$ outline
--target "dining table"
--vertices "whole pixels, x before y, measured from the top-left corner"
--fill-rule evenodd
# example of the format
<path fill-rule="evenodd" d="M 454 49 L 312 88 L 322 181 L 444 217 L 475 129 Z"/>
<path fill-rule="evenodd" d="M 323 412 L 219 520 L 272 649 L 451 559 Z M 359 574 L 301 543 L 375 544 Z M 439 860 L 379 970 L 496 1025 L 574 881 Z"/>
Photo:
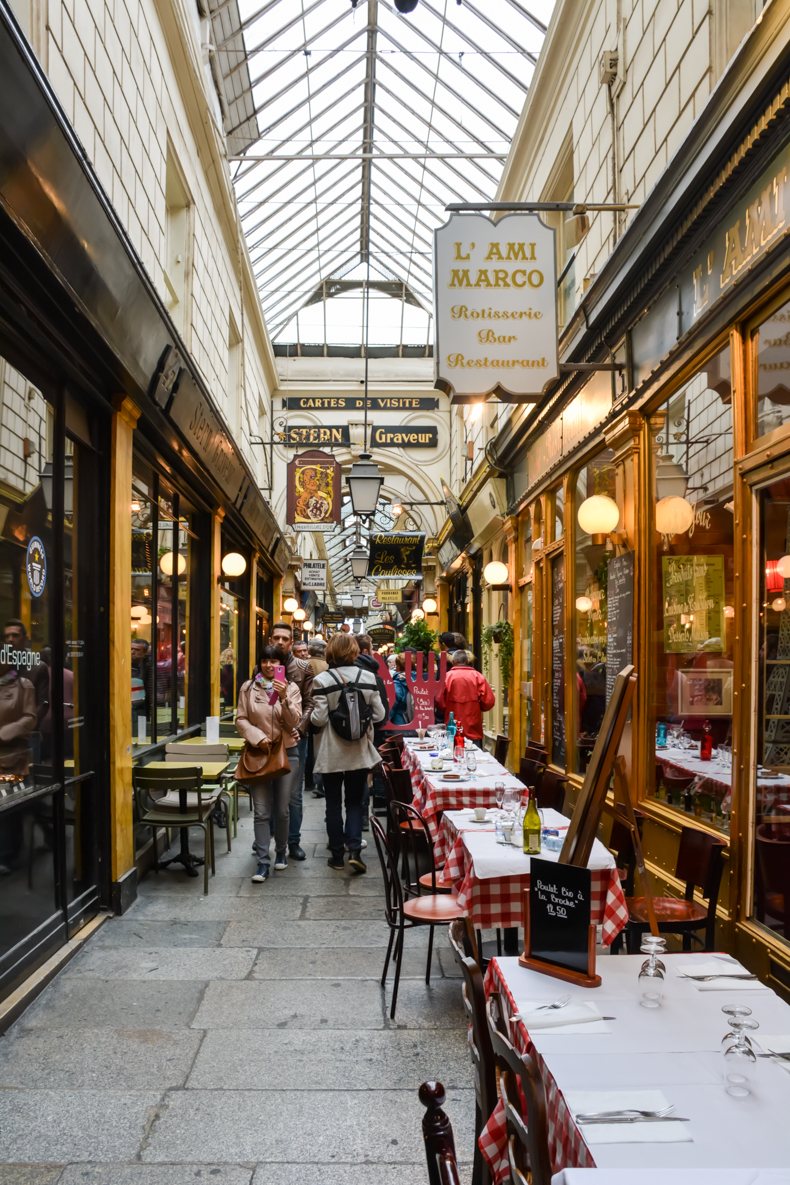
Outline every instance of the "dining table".
<path fill-rule="evenodd" d="M 731 808 L 733 778 L 731 757 L 718 756 L 716 749 L 711 760 L 701 760 L 698 745 L 692 747 L 669 744 L 655 747 L 656 761 L 671 775 L 686 775 L 695 779 L 696 787 L 707 791 L 719 801 L 723 812 L 729 815 Z M 757 809 L 761 815 L 769 813 L 773 806 L 790 803 L 790 775 L 782 771 L 758 767 L 756 771 Z"/>
<path fill-rule="evenodd" d="M 642 1182 L 641 1172 L 676 1174 L 652 1178 L 657 1181 L 727 1181 L 728 1177 L 707 1174 L 746 1171 L 755 1175 L 733 1178 L 733 1185 L 776 1182 L 770 1171 L 787 1172 L 790 1160 L 790 1059 L 780 1055 L 790 1051 L 790 1006 L 729 954 L 703 952 L 662 954 L 665 969 L 660 1007 L 642 1008 L 638 980 L 643 955 L 604 955 L 596 962 L 602 985 L 592 990 L 522 967 L 516 958 L 493 957 L 485 977 L 486 994 L 497 993 L 515 1047 L 534 1056 L 546 1091 L 550 1154 L 555 1185 L 580 1185 L 587 1180 Z M 722 1006 L 747 1005 L 759 1026 L 750 1036 L 757 1053 L 747 1096 L 734 1098 L 726 1089 L 722 1040 L 729 1026 Z M 508 1176 L 504 1108 L 501 1100 L 484 1126 L 479 1143 L 496 1185 Z M 657 1118 L 630 1118 L 607 1122 L 601 1114 L 625 1108 L 667 1112 Z M 601 1170 L 599 1176 L 580 1170 Z"/>
<path fill-rule="evenodd" d="M 403 745 L 402 764 L 410 773 L 413 795 L 413 806 L 420 811 L 429 829 L 434 845 L 439 839 L 439 828 L 443 812 L 450 809 L 494 806 L 495 800 L 495 783 L 501 781 L 505 788 L 512 788 L 524 793 L 525 785 L 491 755 L 474 746 L 477 768 L 472 772 L 462 763 L 446 758 L 439 769 L 432 768 L 432 764 L 439 761 L 440 752 L 428 742 L 407 738 Z"/>
<path fill-rule="evenodd" d="M 466 911 L 475 929 L 513 929 L 522 925 L 524 892 L 529 888 L 531 857 L 522 851 L 520 828 L 509 843 L 496 833 L 497 810 L 490 808 L 485 819 L 477 822 L 472 808 L 445 811 L 441 823 L 441 839 L 437 849 L 448 852 L 438 880 L 444 885 L 450 885 L 456 891 L 459 906 Z M 606 847 L 595 839 L 588 864 L 591 874 L 591 901 L 592 919 L 601 929 L 601 942 L 609 946 L 628 922 L 628 911 L 615 859 Z M 560 843 L 570 823 L 568 817 L 550 808 L 541 810 L 543 829 L 558 831 Z M 558 863 L 560 852 L 546 849 L 545 837 L 539 859 Z"/>

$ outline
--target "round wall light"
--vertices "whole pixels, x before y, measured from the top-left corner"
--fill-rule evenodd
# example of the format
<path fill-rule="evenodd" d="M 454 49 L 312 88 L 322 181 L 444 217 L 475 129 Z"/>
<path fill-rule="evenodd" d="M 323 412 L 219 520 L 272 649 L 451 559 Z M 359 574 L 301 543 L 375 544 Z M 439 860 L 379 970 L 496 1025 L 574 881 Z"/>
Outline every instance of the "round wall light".
<path fill-rule="evenodd" d="M 411 620 L 416 621 L 423 620 L 425 616 L 424 611 L 420 608 L 416 608 L 412 610 L 411 616 Z"/>
<path fill-rule="evenodd" d="M 775 612 L 782 612 L 786 609 L 787 605 L 786 599 L 782 596 L 780 596 L 771 601 L 770 606 Z"/>
<path fill-rule="evenodd" d="M 290 614 L 294 614 L 299 607 L 299 601 L 292 595 L 285 597 L 282 606 L 285 613 Z"/>
<path fill-rule="evenodd" d="M 185 573 L 187 565 L 186 557 L 180 553 L 174 554 L 171 550 L 162 554 L 159 563 L 160 569 L 164 575 L 170 577 L 176 571 L 179 576 Z"/>
<path fill-rule="evenodd" d="M 656 506 L 655 522 L 657 531 L 661 534 L 669 536 L 684 533 L 690 528 L 694 520 L 694 508 L 686 499 L 678 496 L 669 496 L 659 500 Z"/>
<path fill-rule="evenodd" d="M 483 571 L 483 578 L 487 584 L 496 586 L 509 585 L 509 571 L 507 565 L 501 561 L 490 561 L 485 567 Z"/>
<path fill-rule="evenodd" d="M 783 555 L 776 563 L 776 567 L 778 571 L 785 580 L 790 579 L 790 555 Z"/>
<path fill-rule="evenodd" d="M 308 633 L 312 633 L 315 628 L 312 622 L 308 621 L 304 621 L 303 630 Z"/>
<path fill-rule="evenodd" d="M 235 552 L 228 552 L 222 557 L 221 564 L 222 571 L 224 575 L 230 578 L 237 578 L 243 575 L 247 568 L 247 563 L 246 559 L 241 553 Z"/>
<path fill-rule="evenodd" d="M 589 613 L 593 607 L 592 599 L 589 596 L 583 595 L 577 598 L 575 602 L 576 610 L 582 613 Z"/>
<path fill-rule="evenodd" d="M 579 525 L 584 532 L 594 537 L 608 535 L 617 528 L 620 518 L 620 512 L 616 502 L 611 497 L 604 495 L 593 495 L 582 502 L 578 509 L 577 518 Z"/>
<path fill-rule="evenodd" d="M 297 608 L 293 613 L 293 618 L 295 622 L 304 622 L 306 618 L 306 611 L 302 608 Z"/>
<path fill-rule="evenodd" d="M 432 615 L 436 613 L 438 608 L 437 602 L 433 597 L 427 596 L 422 603 L 422 608 L 426 614 Z"/>
<path fill-rule="evenodd" d="M 148 607 L 144 605 L 133 605 L 131 609 L 131 615 L 132 619 L 140 619 L 149 615 Z"/>
<path fill-rule="evenodd" d="M 723 612 L 726 619 L 733 619 L 735 616 L 735 610 L 733 606 L 725 604 Z"/>

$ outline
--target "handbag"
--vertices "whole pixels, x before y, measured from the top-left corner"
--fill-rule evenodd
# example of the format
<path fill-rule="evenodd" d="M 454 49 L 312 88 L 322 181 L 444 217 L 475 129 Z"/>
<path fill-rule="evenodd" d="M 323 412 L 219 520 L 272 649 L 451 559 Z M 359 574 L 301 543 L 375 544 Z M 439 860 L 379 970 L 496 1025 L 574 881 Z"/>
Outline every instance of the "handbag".
<path fill-rule="evenodd" d="M 265 747 L 253 747 L 246 743 L 238 762 L 234 775 L 235 781 L 269 780 L 289 771 L 290 765 L 285 744 L 285 734 L 281 733 L 279 739 Z"/>

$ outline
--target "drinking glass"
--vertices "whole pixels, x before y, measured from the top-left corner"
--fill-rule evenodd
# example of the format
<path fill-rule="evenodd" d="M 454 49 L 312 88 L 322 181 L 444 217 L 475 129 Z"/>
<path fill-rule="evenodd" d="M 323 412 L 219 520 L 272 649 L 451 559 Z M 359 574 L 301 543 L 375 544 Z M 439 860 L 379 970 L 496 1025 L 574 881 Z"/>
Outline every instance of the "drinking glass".
<path fill-rule="evenodd" d="M 757 1060 L 757 1056 L 751 1042 L 748 1037 L 748 1032 L 756 1030 L 759 1026 L 758 1022 L 751 1018 L 740 1018 L 732 1039 L 724 1048 L 724 1076 L 725 1090 L 730 1096 L 738 1098 L 748 1097 L 751 1092 L 751 1083 Z"/>
<path fill-rule="evenodd" d="M 737 1039 L 738 1035 L 746 1021 L 752 1016 L 752 1009 L 746 1005 L 732 1004 L 723 1005 L 721 1010 L 727 1019 L 729 1029 L 722 1039 L 720 1044 L 723 1048 Z M 748 1036 L 746 1039 L 748 1044 Z"/>
<path fill-rule="evenodd" d="M 503 797 L 503 809 L 507 816 L 512 820 L 520 803 L 520 790 L 514 787 L 505 787 Z"/>
<path fill-rule="evenodd" d="M 660 936 L 646 935 L 642 938 L 641 950 L 649 956 L 643 963 L 638 978 L 638 982 L 640 993 L 640 1005 L 646 1008 L 659 1008 L 662 1004 L 665 966 L 658 956 L 666 952 L 666 939 Z"/>
<path fill-rule="evenodd" d="M 466 750 L 465 759 L 466 770 L 471 774 L 475 774 L 477 767 L 477 757 L 475 749 Z"/>
<path fill-rule="evenodd" d="M 494 785 L 494 789 L 495 801 L 498 809 L 502 811 L 505 791 L 504 782 L 497 780 Z"/>

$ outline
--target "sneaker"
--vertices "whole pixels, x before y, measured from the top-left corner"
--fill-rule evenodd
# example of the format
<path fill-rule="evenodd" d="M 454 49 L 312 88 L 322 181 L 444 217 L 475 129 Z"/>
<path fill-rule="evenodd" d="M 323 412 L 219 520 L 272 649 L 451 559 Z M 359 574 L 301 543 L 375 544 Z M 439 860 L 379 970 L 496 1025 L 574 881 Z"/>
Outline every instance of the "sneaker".
<path fill-rule="evenodd" d="M 275 871 L 281 871 L 287 868 L 288 860 L 285 852 L 278 852 L 275 859 L 274 868 Z"/>
<path fill-rule="evenodd" d="M 356 875 L 360 875 L 366 873 L 367 869 L 366 865 L 362 859 L 359 851 L 355 851 L 350 853 L 348 861 L 349 867 Z"/>
<path fill-rule="evenodd" d="M 269 877 L 270 873 L 269 866 L 263 863 L 259 863 L 256 871 L 251 879 L 253 883 L 264 883 Z"/>
<path fill-rule="evenodd" d="M 332 855 L 327 861 L 328 868 L 338 871 L 343 871 L 345 866 L 342 855 L 340 856 Z"/>
<path fill-rule="evenodd" d="M 289 845 L 288 853 L 293 860 L 302 861 L 306 860 L 306 854 L 302 848 L 302 847 L 297 844 L 295 845 Z"/>
<path fill-rule="evenodd" d="M 357 848 L 352 849 L 346 844 L 346 851 L 349 852 L 363 849 L 367 848 L 368 844 L 366 840 L 363 838 Z"/>

